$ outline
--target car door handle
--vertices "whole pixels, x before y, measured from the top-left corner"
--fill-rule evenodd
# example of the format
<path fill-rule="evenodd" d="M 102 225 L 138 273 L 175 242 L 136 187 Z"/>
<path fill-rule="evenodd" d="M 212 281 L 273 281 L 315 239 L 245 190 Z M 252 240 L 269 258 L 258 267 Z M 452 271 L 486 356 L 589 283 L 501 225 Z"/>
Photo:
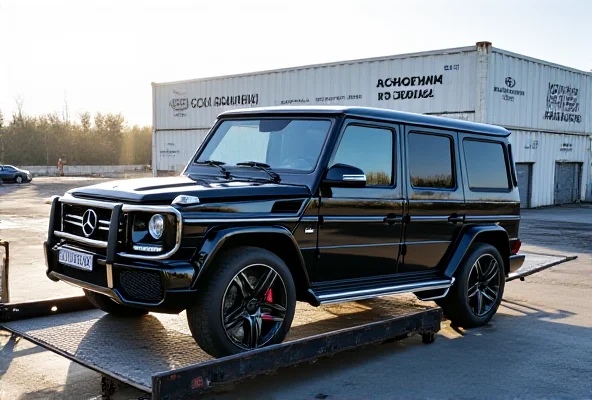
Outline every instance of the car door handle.
<path fill-rule="evenodd" d="M 391 225 L 398 222 L 402 222 L 402 217 L 394 214 L 389 214 L 384 218 L 384 222 L 389 224 L 390 225 Z"/>
<path fill-rule="evenodd" d="M 461 215 L 453 214 L 448 217 L 448 221 L 451 223 L 455 223 L 453 224 L 464 222 L 464 215 Z"/>

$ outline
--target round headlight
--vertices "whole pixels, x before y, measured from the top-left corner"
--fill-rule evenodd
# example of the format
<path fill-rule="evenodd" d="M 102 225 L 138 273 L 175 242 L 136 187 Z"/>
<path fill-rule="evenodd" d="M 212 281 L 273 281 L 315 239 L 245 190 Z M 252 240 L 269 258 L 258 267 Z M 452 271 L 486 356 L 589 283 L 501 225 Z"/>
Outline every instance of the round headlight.
<path fill-rule="evenodd" d="M 161 238 L 164 231 L 164 220 L 163 216 L 159 214 L 154 214 L 151 218 L 149 222 L 149 232 L 151 236 L 155 239 L 159 239 Z"/>

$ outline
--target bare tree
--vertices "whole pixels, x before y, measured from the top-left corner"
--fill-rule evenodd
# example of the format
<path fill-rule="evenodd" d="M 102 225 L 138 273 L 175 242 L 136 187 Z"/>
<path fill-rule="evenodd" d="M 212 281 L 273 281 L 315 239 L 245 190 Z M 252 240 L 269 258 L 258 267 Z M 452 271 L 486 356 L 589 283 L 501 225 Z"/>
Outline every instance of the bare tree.
<path fill-rule="evenodd" d="M 64 122 L 69 122 L 69 112 L 67 98 L 67 93 L 68 92 L 64 91 L 64 104 L 62 112 L 62 117 Z"/>
<path fill-rule="evenodd" d="M 16 103 L 17 111 L 15 115 L 15 119 L 21 123 L 22 123 L 23 119 L 23 115 L 24 97 L 20 94 L 14 98 Z"/>

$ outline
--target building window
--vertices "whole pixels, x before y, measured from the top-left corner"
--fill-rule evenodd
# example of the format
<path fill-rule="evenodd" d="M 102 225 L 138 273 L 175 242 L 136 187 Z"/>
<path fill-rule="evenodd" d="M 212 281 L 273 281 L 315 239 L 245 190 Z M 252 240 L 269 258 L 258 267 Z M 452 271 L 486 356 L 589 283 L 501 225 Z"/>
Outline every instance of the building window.
<path fill-rule="evenodd" d="M 360 169 L 366 174 L 366 186 L 386 186 L 394 184 L 393 175 L 394 132 L 388 129 L 354 125 L 351 125 L 346 128 L 339 144 L 338 148 L 331 166 L 339 163 L 349 165 Z"/>
<path fill-rule="evenodd" d="M 455 186 L 453 168 L 453 157 L 452 155 L 453 143 L 450 137 L 438 135 L 418 133 L 410 133 L 408 136 L 408 154 L 409 158 L 408 163 L 411 183 L 414 188 L 439 189 L 453 189 Z"/>
<path fill-rule="evenodd" d="M 484 190 L 488 191 L 495 190 L 499 190 L 506 191 L 510 189 L 510 183 L 505 154 L 502 143 L 498 143 L 464 139 L 463 143 L 463 147 L 466 163 L 467 177 L 470 189 L 475 191 Z"/>

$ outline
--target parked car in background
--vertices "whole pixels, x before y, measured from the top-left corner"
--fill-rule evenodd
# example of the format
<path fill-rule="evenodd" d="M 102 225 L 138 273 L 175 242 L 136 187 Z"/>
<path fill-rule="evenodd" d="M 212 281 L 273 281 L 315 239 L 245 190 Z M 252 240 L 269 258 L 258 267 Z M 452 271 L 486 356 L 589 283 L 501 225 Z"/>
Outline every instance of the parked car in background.
<path fill-rule="evenodd" d="M 24 170 L 11 165 L 0 165 L 0 182 L 15 182 L 19 184 L 23 183 L 32 182 L 32 175 L 28 170 Z"/>

